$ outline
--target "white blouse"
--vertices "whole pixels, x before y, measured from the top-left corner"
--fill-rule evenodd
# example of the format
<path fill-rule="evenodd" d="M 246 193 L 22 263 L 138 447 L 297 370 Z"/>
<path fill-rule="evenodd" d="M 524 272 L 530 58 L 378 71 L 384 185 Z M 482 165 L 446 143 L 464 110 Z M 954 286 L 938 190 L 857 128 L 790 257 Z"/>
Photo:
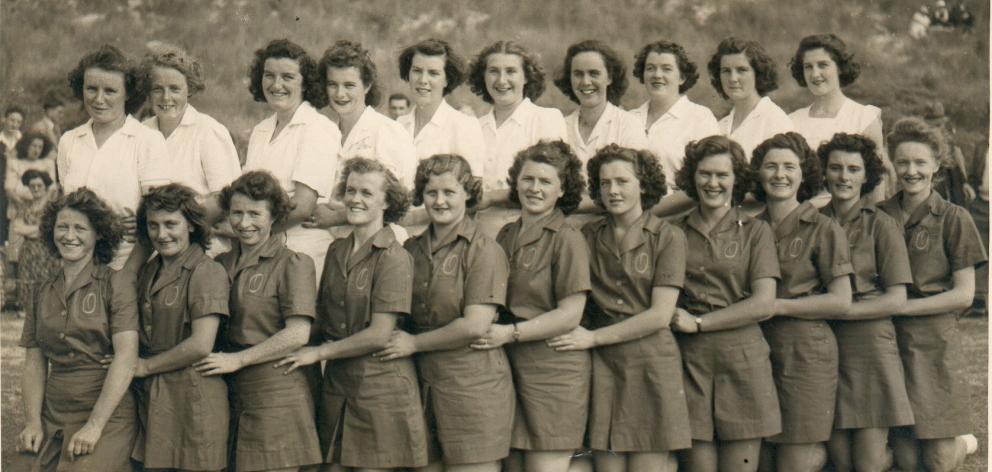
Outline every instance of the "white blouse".
<path fill-rule="evenodd" d="M 410 113 L 397 118 L 397 122 L 401 124 L 413 138 L 419 160 L 427 159 L 433 155 L 445 153 L 462 155 L 469 163 L 475 176 L 482 176 L 485 158 L 485 144 L 481 128 L 477 119 L 454 109 L 443 99 L 431 119 L 418 133 L 414 135 L 415 127 L 416 106 Z"/>
<path fill-rule="evenodd" d="M 567 133 L 565 120 L 559 109 L 536 106 L 529 98 L 524 98 L 511 115 L 497 128 L 492 109 L 479 119 L 485 141 L 487 153 L 483 170 L 484 190 L 509 189 L 507 182 L 508 172 L 517 153 L 543 140 L 567 140 Z"/>
<path fill-rule="evenodd" d="M 657 156 L 663 168 L 667 185 L 674 186 L 676 173 L 683 165 L 686 145 L 690 142 L 699 140 L 709 136 L 721 134 L 718 122 L 710 109 L 689 100 L 687 96 L 682 95 L 666 112 L 652 123 L 647 124 L 649 101 L 629 111 L 641 120 L 642 125 L 647 131 L 648 148 Z"/>
<path fill-rule="evenodd" d="M 828 141 L 837 133 L 863 134 L 866 129 L 881 118 L 881 110 L 877 107 L 869 105 L 863 105 L 847 98 L 836 115 L 828 118 L 814 117 L 810 116 L 810 107 L 798 109 L 789 115 L 795 126 L 797 132 L 803 135 L 810 147 L 815 150 L 822 144 Z"/>
<path fill-rule="evenodd" d="M 357 157 L 372 159 L 381 162 L 395 174 L 409 191 L 412 187 L 418 162 L 416 148 L 412 137 L 401 124 L 378 112 L 371 107 L 366 107 L 359 119 L 345 139 L 339 154 L 338 175 L 345 160 Z"/>
<path fill-rule="evenodd" d="M 609 144 L 614 144 L 633 149 L 648 149 L 647 138 L 642 121 L 631 113 L 623 110 L 611 103 L 607 103 L 604 111 L 589 136 L 588 141 L 582 138 L 579 129 L 579 113 L 578 109 L 565 118 L 567 130 L 567 141 L 583 164 L 587 163 L 599 149 Z"/>
<path fill-rule="evenodd" d="M 170 161 L 174 176 L 174 181 L 190 187 L 201 197 L 221 190 L 240 176 L 241 170 L 239 158 L 231 136 L 227 129 L 213 118 L 196 110 L 192 105 L 187 105 L 179 125 L 166 139 Z M 153 116 L 144 121 L 145 125 L 155 130 L 159 130 L 158 118 Z"/>
<path fill-rule="evenodd" d="M 737 128 L 731 131 L 736 110 L 732 110 L 727 116 L 718 121 L 721 133 L 739 143 L 745 152 L 746 159 L 750 161 L 753 150 L 761 143 L 777 134 L 794 131 L 794 126 L 790 117 L 767 96 L 761 98 L 757 105 Z"/>

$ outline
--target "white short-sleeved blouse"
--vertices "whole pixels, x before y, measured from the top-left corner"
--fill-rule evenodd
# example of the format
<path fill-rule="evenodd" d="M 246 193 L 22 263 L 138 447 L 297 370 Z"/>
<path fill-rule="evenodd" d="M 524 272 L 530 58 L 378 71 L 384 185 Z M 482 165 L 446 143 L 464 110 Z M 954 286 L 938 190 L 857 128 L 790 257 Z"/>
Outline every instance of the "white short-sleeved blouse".
<path fill-rule="evenodd" d="M 487 153 L 483 170 L 484 190 L 508 189 L 507 179 L 509 170 L 517 153 L 542 140 L 567 140 L 567 131 L 564 117 L 558 109 L 537 106 L 529 98 L 524 98 L 511 115 L 497 128 L 492 109 L 479 119 L 485 141 Z"/>
<path fill-rule="evenodd" d="M 806 139 L 809 146 L 815 150 L 823 143 L 830 140 L 834 134 L 839 133 L 863 134 L 866 129 L 874 122 L 880 120 L 881 110 L 877 107 L 858 103 L 847 97 L 835 117 L 830 118 L 810 117 L 810 106 L 793 111 L 789 116 L 793 122 L 796 131 Z"/>
<path fill-rule="evenodd" d="M 719 120 L 720 132 L 741 145 L 749 162 L 753 151 L 761 143 L 777 134 L 795 130 L 794 126 L 790 117 L 767 96 L 761 98 L 757 105 L 737 128 L 731 131 L 736 110 L 732 110 L 727 116 Z"/>
<path fill-rule="evenodd" d="M 637 108 L 630 110 L 633 115 L 639 118 L 647 133 L 648 147 L 659 159 L 666 177 L 666 183 L 674 185 L 676 172 L 682 167 L 686 144 L 720 133 L 718 122 L 710 109 L 689 100 L 687 96 L 682 95 L 667 111 L 653 123 L 647 123 L 649 106 L 650 102 L 646 102 Z"/>
<path fill-rule="evenodd" d="M 377 160 L 389 168 L 409 190 L 412 186 L 418 161 L 416 148 L 412 137 L 401 124 L 378 112 L 371 107 L 366 107 L 359 119 L 345 139 L 339 154 L 339 168 L 348 159 L 359 157 Z"/>
<path fill-rule="evenodd" d="M 409 113 L 396 119 L 401 124 L 413 138 L 416 147 L 418 160 L 426 159 L 435 154 L 447 153 L 460 155 L 468 161 L 475 176 L 481 176 L 483 171 L 486 152 L 485 143 L 478 120 L 451 107 L 446 101 L 442 100 L 430 121 L 422 128 L 418 134 L 414 134 L 415 126 L 416 107 Z"/>
<path fill-rule="evenodd" d="M 179 125 L 166 139 L 174 181 L 190 187 L 201 197 L 219 191 L 239 177 L 241 173 L 240 161 L 230 133 L 224 126 L 208 115 L 199 112 L 191 105 L 187 105 Z M 145 125 L 155 130 L 159 130 L 158 117 L 151 117 L 144 121 Z"/>
<path fill-rule="evenodd" d="M 599 149 L 609 144 L 616 144 L 624 147 L 636 149 L 648 149 L 647 137 L 642 120 L 630 113 L 619 108 L 611 103 L 607 103 L 606 107 L 587 140 L 582 139 L 579 129 L 579 110 L 574 111 L 565 118 L 567 130 L 567 141 L 577 156 L 584 164 L 590 160 Z"/>

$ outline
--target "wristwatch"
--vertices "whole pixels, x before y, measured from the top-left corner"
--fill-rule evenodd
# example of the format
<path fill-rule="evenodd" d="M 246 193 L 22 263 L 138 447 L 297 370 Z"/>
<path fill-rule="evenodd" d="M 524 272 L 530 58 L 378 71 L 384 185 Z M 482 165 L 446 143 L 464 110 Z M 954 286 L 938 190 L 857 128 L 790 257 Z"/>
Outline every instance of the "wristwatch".
<path fill-rule="evenodd" d="M 695 322 L 697 329 L 697 333 L 699 333 L 703 332 L 702 327 L 702 317 L 700 316 L 696 316 L 695 318 Z"/>
<path fill-rule="evenodd" d="M 520 334 L 521 334 L 518 326 L 517 323 L 513 323 L 513 329 L 512 338 L 514 343 L 518 343 L 520 338 Z"/>

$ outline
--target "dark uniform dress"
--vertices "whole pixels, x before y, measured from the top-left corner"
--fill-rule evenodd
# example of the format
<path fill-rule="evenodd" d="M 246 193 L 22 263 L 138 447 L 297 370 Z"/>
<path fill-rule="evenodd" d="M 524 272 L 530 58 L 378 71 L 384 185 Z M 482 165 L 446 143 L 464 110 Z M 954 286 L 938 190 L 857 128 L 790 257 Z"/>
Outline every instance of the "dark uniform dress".
<path fill-rule="evenodd" d="M 761 324 L 771 349 L 771 359 L 782 415 L 782 433 L 769 438 L 768 442 L 789 444 L 825 442 L 832 434 L 838 382 L 838 365 L 839 359 L 837 343 L 829 324 L 823 320 L 808 320 L 785 316 L 777 316 Z M 777 299 L 791 299 L 824 293 L 835 278 L 849 276 L 853 273 L 847 239 L 841 226 L 828 217 L 821 214 L 811 202 L 805 201 L 793 210 L 775 229 L 776 243 L 782 278 L 777 288 Z M 763 212 L 759 217 L 769 220 L 768 212 Z"/>
<path fill-rule="evenodd" d="M 685 386 L 693 439 L 711 442 L 717 440 L 733 441 L 766 437 L 781 432 L 781 417 L 769 356 L 769 348 L 757 323 L 730 329 L 691 334 L 679 333 L 677 337 L 682 354 Z M 684 231 L 687 242 L 686 271 L 683 291 L 678 305 L 693 315 L 705 317 L 707 313 L 723 309 L 751 296 L 751 282 L 764 278 L 779 279 L 780 273 L 771 229 L 765 222 L 750 217 L 737 208 L 732 208 L 714 227 L 705 233 L 697 208 L 674 222 Z"/>
<path fill-rule="evenodd" d="M 384 362 L 370 355 L 329 361 L 324 372 L 322 394 L 318 406 L 318 431 L 326 462 L 340 464 L 346 467 L 381 468 L 420 467 L 427 465 L 427 435 L 414 361 L 408 357 Z M 413 264 L 410 256 L 397 241 L 391 228 L 385 226 L 353 253 L 354 234 L 330 244 L 325 261 L 318 296 L 318 335 L 322 342 L 341 340 L 362 331 L 370 325 L 373 313 L 409 314 L 413 280 Z"/>
<path fill-rule="evenodd" d="M 918 439 L 935 439 L 955 437 L 970 432 L 972 428 L 968 406 L 970 397 L 966 380 L 961 373 L 965 362 L 961 336 L 958 330 L 957 312 L 936 315 L 894 318 L 899 349 L 905 371 L 906 384 L 915 419 L 914 433 Z M 934 191 L 910 216 L 903 212 L 900 204 L 901 192 L 881 203 L 878 207 L 902 223 L 914 281 L 907 291 L 910 299 L 928 297 L 953 288 L 953 271 L 981 265 L 988 260 L 977 229 L 966 210 L 945 200 Z"/>
<path fill-rule="evenodd" d="M 509 453 L 514 407 L 514 389 L 508 361 L 503 349 L 475 350 L 466 345 L 459 348 L 418 353 L 415 358 L 421 383 L 422 401 L 431 436 L 429 455 L 432 463 L 442 457 L 445 464 L 465 464 L 496 461 L 506 457 Z M 509 270 L 505 255 L 497 244 L 477 231 L 473 219 L 466 217 L 442 240 L 434 242 L 430 228 L 419 236 L 406 240 L 405 247 L 414 260 L 413 306 L 410 313 L 415 334 L 441 328 L 463 316 L 467 306 L 484 304 L 502 306 L 506 295 L 506 282 Z"/>
<path fill-rule="evenodd" d="M 139 330 L 134 282 L 125 274 L 115 272 L 104 265 L 90 262 L 66 288 L 65 274 L 61 271 L 41 286 L 36 294 L 34 310 L 26 315 L 19 346 L 27 348 L 39 348 L 51 367 L 45 386 L 42 420 L 44 436 L 42 445 L 32 467 L 33 471 L 98 471 L 123 472 L 133 470 L 129 458 L 138 433 L 138 423 L 132 393 L 125 393 L 113 412 L 92 452 L 70 460 L 69 441 L 86 423 L 100 395 L 108 372 L 99 362 L 106 356 L 113 354 L 112 336 L 117 333 Z"/>
<path fill-rule="evenodd" d="M 591 373 L 591 357 L 588 351 L 558 352 L 547 346 L 545 339 L 505 345 L 513 373 L 518 405 L 514 421 L 512 448 L 527 450 L 575 450 L 582 447 L 587 424 Z M 563 213 L 557 208 L 523 232 L 520 219 L 503 227 L 496 239 L 507 254 L 511 267 L 506 308 L 501 310 L 501 322 L 508 323 L 525 321 L 557 308 L 559 300 L 590 290 L 588 249 L 580 231 L 567 224 Z"/>
<path fill-rule="evenodd" d="M 595 348 L 592 352 L 592 392 L 589 423 L 589 444 L 592 450 L 630 452 L 668 451 L 692 447 L 688 410 L 682 378 L 682 361 L 678 345 L 670 330 L 666 327 L 638 339 Z M 612 219 L 606 218 L 586 225 L 582 230 L 590 251 L 591 298 L 587 304 L 585 324 L 592 330 L 618 323 L 651 308 L 654 287 L 682 288 L 685 270 L 686 245 L 684 233 L 678 228 L 645 211 L 629 230 L 622 241 L 615 241 Z"/>
<path fill-rule="evenodd" d="M 835 320 L 830 322 L 837 340 L 839 355 L 839 373 L 836 414 L 834 424 L 835 429 L 885 428 L 913 424 L 913 415 L 905 385 L 905 379 L 897 345 L 895 329 L 890 316 L 868 320 Z M 845 231 L 849 245 L 854 272 L 852 289 L 856 302 L 881 296 L 889 286 L 912 283 L 908 254 L 899 224 L 893 218 L 860 200 L 843 221 L 835 214 L 831 205 L 824 207 L 820 212 L 840 223 Z"/>
<path fill-rule="evenodd" d="M 229 415 L 228 392 L 224 379 L 219 376 L 203 377 L 192 366 L 135 380 L 134 384 L 138 393 L 138 411 L 142 432 L 132 457 L 144 463 L 144 468 L 163 468 L 193 470 L 221 470 L 227 466 Z M 221 265 L 207 257 L 199 244 L 191 244 L 170 266 L 164 267 L 161 257 L 157 256 L 143 266 L 138 277 L 141 357 L 148 358 L 170 350 L 192 335 L 192 321 L 208 316 L 227 317 L 230 290 L 226 273 Z"/>
<path fill-rule="evenodd" d="M 315 424 L 315 408 L 306 374 L 301 368 L 285 376 L 282 370 L 273 368 L 271 361 L 245 367 L 230 375 L 232 406 L 231 426 L 232 442 L 232 470 L 240 472 L 294 467 L 322 463 L 322 457 Z M 310 256 L 287 249 L 281 235 L 272 235 L 253 256 L 238 262 L 242 247 L 236 242 L 231 251 L 218 256 L 217 260 L 224 266 L 231 284 L 229 307 L 231 312 L 225 351 L 236 352 L 249 348 L 264 341 L 284 328 L 287 316 L 300 316 L 315 319 L 315 269 Z"/>

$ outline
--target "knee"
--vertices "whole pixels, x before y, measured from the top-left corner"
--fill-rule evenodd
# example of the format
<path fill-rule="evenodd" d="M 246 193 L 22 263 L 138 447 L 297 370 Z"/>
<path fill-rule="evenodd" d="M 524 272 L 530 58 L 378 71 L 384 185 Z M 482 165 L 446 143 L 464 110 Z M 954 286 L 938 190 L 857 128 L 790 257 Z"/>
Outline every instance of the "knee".
<path fill-rule="evenodd" d="M 854 458 L 854 469 L 858 472 L 883 472 L 889 470 L 891 467 L 891 460 L 887 460 L 887 454 L 883 452 L 882 454 L 866 455 Z"/>
<path fill-rule="evenodd" d="M 956 450 L 956 445 L 953 441 L 947 442 L 941 440 L 939 444 L 931 444 L 924 448 L 922 456 L 923 467 L 929 472 L 949 472 L 953 470 L 957 467 L 960 460 L 959 455 Z"/>
<path fill-rule="evenodd" d="M 780 445 L 778 448 L 777 467 L 778 471 L 800 472 L 804 471 L 817 472 L 821 471 L 827 464 L 827 453 L 823 444 L 811 444 L 807 445 L 792 445 L 785 447 Z"/>

